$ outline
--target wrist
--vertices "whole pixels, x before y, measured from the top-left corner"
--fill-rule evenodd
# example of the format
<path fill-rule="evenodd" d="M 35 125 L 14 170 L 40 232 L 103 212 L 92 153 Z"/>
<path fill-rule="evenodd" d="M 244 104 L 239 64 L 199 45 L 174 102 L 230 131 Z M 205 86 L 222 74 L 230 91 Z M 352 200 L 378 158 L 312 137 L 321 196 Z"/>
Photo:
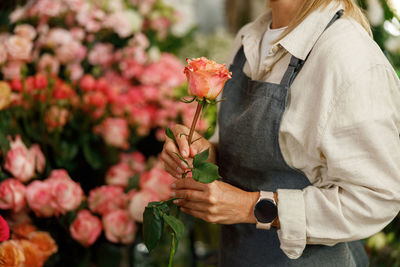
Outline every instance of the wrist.
<path fill-rule="evenodd" d="M 246 208 L 246 212 L 242 214 L 246 214 L 246 216 L 244 220 L 244 223 L 249 223 L 256 224 L 257 222 L 256 218 L 254 214 L 254 208 L 260 196 L 260 192 L 246 192 L 247 194 Z"/>

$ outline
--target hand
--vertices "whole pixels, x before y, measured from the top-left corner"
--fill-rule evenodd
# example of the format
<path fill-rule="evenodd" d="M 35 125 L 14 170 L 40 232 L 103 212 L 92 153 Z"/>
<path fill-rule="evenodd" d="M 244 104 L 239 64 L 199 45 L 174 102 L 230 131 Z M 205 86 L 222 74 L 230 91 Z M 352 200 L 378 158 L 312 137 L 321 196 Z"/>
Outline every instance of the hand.
<path fill-rule="evenodd" d="M 173 176 L 180 179 L 187 168 L 186 164 L 174 153 L 180 154 L 185 160 L 191 162 L 193 157 L 199 153 L 209 148 L 210 148 L 210 154 L 209 161 L 215 164 L 215 153 L 213 145 L 200 135 L 194 131 L 193 140 L 189 150 L 188 136 L 190 129 L 183 125 L 177 125 L 171 129 L 177 141 L 177 144 L 171 139 L 167 137 L 161 154 L 161 158 L 164 163 L 165 170 Z"/>
<path fill-rule="evenodd" d="M 171 196 L 174 197 L 183 198 L 173 201 L 178 206 L 180 206 L 182 211 L 196 217 L 212 223 L 230 224 L 243 223 L 256 223 L 253 210 L 256 203 L 259 197 L 259 192 L 248 192 L 221 181 L 217 181 L 207 184 L 203 184 L 194 180 L 190 177 L 186 177 L 185 179 L 179 179 L 173 183 Z"/>

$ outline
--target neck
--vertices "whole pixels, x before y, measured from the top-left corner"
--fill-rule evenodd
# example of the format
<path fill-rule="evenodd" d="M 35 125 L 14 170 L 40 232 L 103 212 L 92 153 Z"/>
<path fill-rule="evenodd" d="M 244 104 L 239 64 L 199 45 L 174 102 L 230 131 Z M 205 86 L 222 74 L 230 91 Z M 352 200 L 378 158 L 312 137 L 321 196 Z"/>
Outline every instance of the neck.
<path fill-rule="evenodd" d="M 272 12 L 272 20 L 271 29 L 281 28 L 289 25 L 289 24 L 292 20 L 303 3 L 304 0 L 270 0 L 270 5 Z"/>

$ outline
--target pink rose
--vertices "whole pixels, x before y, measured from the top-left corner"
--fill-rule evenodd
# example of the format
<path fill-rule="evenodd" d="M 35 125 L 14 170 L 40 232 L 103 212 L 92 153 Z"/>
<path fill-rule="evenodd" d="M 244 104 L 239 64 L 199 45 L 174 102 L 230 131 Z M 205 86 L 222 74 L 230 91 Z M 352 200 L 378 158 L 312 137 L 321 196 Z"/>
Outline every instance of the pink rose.
<path fill-rule="evenodd" d="M 152 192 L 154 191 L 145 190 L 141 190 L 141 191 L 131 194 L 132 196 L 130 199 L 129 207 L 129 211 L 133 219 L 138 222 L 143 222 L 143 213 L 145 209 L 149 202 L 157 201 L 161 200 L 157 193 Z"/>
<path fill-rule="evenodd" d="M 120 160 L 122 163 L 126 163 L 130 165 L 130 167 L 136 175 L 137 174 L 142 173 L 146 168 L 146 159 L 144 155 L 142 153 L 135 151 L 136 152 L 128 153 L 121 153 L 120 156 Z"/>
<path fill-rule="evenodd" d="M 189 94 L 197 97 L 203 99 L 201 98 L 205 97 L 210 100 L 215 99 L 219 95 L 223 88 L 226 81 L 231 78 L 231 74 L 226 67 L 225 64 L 219 64 L 214 61 L 208 59 L 204 57 L 195 59 L 187 59 L 188 66 L 184 69 L 188 82 L 188 88 Z"/>
<path fill-rule="evenodd" d="M 164 170 L 159 168 L 152 168 L 150 171 L 143 173 L 141 177 L 140 176 L 139 184 L 140 188 L 146 190 L 151 190 L 158 194 L 161 200 L 162 199 L 167 199 L 170 195 L 171 189 L 170 189 L 172 182 L 173 184 L 174 179 L 171 175 Z"/>
<path fill-rule="evenodd" d="M 20 24 L 22 25 L 18 25 L 14 30 L 14 33 L 19 36 L 24 38 L 28 40 L 33 40 L 36 36 L 36 32 L 33 26 L 32 26 L 28 24 Z"/>
<path fill-rule="evenodd" d="M 8 61 L 2 68 L 2 72 L 5 80 L 12 80 L 13 78 L 17 78 L 17 79 L 21 78 L 21 70 L 24 65 L 24 63 L 20 61 Z"/>
<path fill-rule="evenodd" d="M 107 185 L 109 186 L 101 186 L 94 189 L 90 191 L 88 200 L 90 211 L 103 215 L 111 211 L 117 209 L 122 208 L 126 205 L 126 200 L 124 195 L 123 188 L 118 186 L 113 186 Z"/>
<path fill-rule="evenodd" d="M 129 244 L 133 242 L 135 237 L 135 233 L 137 230 L 136 224 L 129 215 L 129 211 L 120 209 L 118 210 L 112 211 L 104 216 L 102 220 L 106 238 L 111 242 L 116 243 Z"/>
<path fill-rule="evenodd" d="M 123 11 L 118 11 L 110 15 L 105 19 L 104 24 L 105 28 L 110 28 L 117 33 L 120 38 L 125 38 L 141 30 L 143 22 L 141 15 L 132 9 L 128 9 Z"/>
<path fill-rule="evenodd" d="M 82 68 L 81 64 L 77 63 L 72 63 L 68 65 L 66 69 L 69 76 L 70 80 L 74 82 L 77 81 L 83 76 L 84 72 L 83 68 Z"/>
<path fill-rule="evenodd" d="M 57 75 L 59 71 L 60 64 L 58 60 L 53 56 L 49 54 L 45 53 L 46 54 L 43 54 L 39 60 L 38 65 L 38 70 L 42 73 L 47 73 L 47 71 L 50 71 L 51 74 Z"/>
<path fill-rule="evenodd" d="M 4 168 L 11 173 L 14 177 L 18 179 L 22 182 L 26 182 L 32 179 L 35 175 L 35 159 L 22 141 L 19 135 L 17 135 L 15 141 L 10 141 L 10 149 L 7 154 L 6 158 L 6 162 Z"/>
<path fill-rule="evenodd" d="M 0 215 L 0 243 L 9 239 L 10 235 L 10 229 L 5 219 Z"/>
<path fill-rule="evenodd" d="M 146 35 L 141 32 L 139 32 L 135 34 L 133 38 L 129 40 L 129 45 L 132 46 L 136 47 L 143 50 L 148 48 L 150 44 L 150 43 Z"/>
<path fill-rule="evenodd" d="M 35 166 L 36 170 L 40 173 L 42 173 L 45 167 L 46 160 L 45 159 L 44 155 L 41 150 L 39 145 L 37 144 L 33 144 L 29 149 L 29 153 L 31 154 L 35 161 Z"/>
<path fill-rule="evenodd" d="M 19 212 L 21 210 L 25 207 L 25 193 L 26 189 L 24 185 L 19 181 L 16 179 L 8 179 L 0 183 L 0 209 L 11 209 L 15 212 Z"/>
<path fill-rule="evenodd" d="M 105 178 L 106 182 L 106 184 L 119 186 L 126 187 L 128 184 L 129 179 L 134 175 L 134 173 L 129 164 L 125 163 L 119 163 L 119 164 L 112 166 L 108 171 Z"/>
<path fill-rule="evenodd" d="M 102 229 L 101 222 L 99 218 L 93 215 L 87 210 L 81 210 L 74 221 L 70 226 L 70 230 L 71 236 L 81 244 L 86 247 L 90 246 L 97 240 L 101 233 Z"/>
<path fill-rule="evenodd" d="M 98 65 L 106 67 L 110 65 L 113 59 L 113 45 L 108 43 L 97 43 L 89 53 L 88 58 L 90 64 L 94 65 Z"/>
<path fill-rule="evenodd" d="M 106 144 L 110 146 L 126 149 L 129 147 L 128 138 L 130 133 L 127 120 L 122 118 L 106 118 L 94 131 L 101 134 Z"/>
<path fill-rule="evenodd" d="M 26 61 L 30 60 L 32 48 L 33 46 L 32 41 L 30 41 L 30 40 L 17 35 L 15 35 L 8 38 L 5 44 L 9 55 L 11 59 L 16 60 L 21 60 Z"/>
<path fill-rule="evenodd" d="M 84 195 L 83 191 L 79 184 L 73 181 L 65 170 L 53 170 L 46 182 L 51 185 L 52 201 L 53 206 L 56 211 L 64 215 L 67 211 L 71 211 L 77 209 L 81 203 Z"/>
<path fill-rule="evenodd" d="M 87 50 L 86 49 L 80 42 L 74 40 L 70 42 L 60 46 L 55 49 L 55 53 L 57 58 L 62 64 L 66 64 L 77 61 L 80 61 L 84 59 L 86 55 Z"/>
<path fill-rule="evenodd" d="M 35 213 L 39 217 L 50 217 L 54 215 L 56 211 L 54 208 L 52 192 L 52 188 L 51 184 L 46 182 L 36 180 L 27 186 L 26 191 L 26 198 L 29 206 Z"/>

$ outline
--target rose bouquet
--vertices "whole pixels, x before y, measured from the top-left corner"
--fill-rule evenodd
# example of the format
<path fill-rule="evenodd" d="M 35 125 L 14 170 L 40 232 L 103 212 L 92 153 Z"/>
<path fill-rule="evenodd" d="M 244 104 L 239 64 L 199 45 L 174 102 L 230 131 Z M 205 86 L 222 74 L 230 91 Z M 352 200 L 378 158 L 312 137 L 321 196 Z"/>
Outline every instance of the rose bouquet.
<path fill-rule="evenodd" d="M 0 34 L 0 209 L 8 222 L 29 223 L 42 230 L 48 231 L 57 243 L 59 250 L 45 263 L 51 266 L 87 266 L 91 261 L 99 265 L 118 265 L 121 257 L 117 244 L 124 245 L 133 243 L 143 218 L 143 212 L 148 202 L 166 200 L 169 196 L 172 177 L 164 171 L 157 159 L 164 137 L 164 128 L 178 122 L 189 125 L 197 106 L 178 102 L 186 86 L 183 65 L 173 54 L 167 52 L 178 48 L 170 46 L 183 38 L 174 33 L 173 28 L 179 21 L 179 13 L 172 7 L 160 0 L 133 1 L 45 0 L 31 1 L 11 13 L 9 32 Z M 200 120 L 198 130 L 204 131 L 209 128 L 207 120 Z M 106 255 L 118 255 L 117 260 L 110 262 Z"/>

